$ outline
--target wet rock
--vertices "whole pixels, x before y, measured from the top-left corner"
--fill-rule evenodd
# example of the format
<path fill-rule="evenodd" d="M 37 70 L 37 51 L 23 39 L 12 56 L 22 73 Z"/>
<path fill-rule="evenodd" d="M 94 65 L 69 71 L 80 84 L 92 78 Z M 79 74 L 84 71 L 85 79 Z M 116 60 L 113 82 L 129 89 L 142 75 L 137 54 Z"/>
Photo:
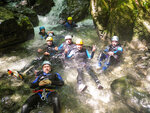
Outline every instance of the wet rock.
<path fill-rule="evenodd" d="M 23 15 L 18 15 L 12 14 L 14 13 L 2 7 L 0 7 L 0 48 L 4 48 L 10 46 L 21 43 L 33 38 L 34 36 L 34 31 L 33 26 L 28 17 L 27 17 Z"/>
<path fill-rule="evenodd" d="M 36 25 L 37 26 L 38 26 L 39 20 L 36 12 L 29 8 L 25 7 L 17 7 L 7 6 L 6 8 L 14 13 L 18 15 L 22 14 L 28 17 L 29 17 L 29 19 L 35 28 Z"/>
<path fill-rule="evenodd" d="M 3 108 L 7 109 L 13 107 L 14 103 L 15 104 L 10 97 L 11 96 L 5 96 L 7 97 L 3 97 L 1 101 L 3 106 Z"/>
<path fill-rule="evenodd" d="M 111 85 L 111 89 L 114 95 L 116 96 L 123 101 L 123 103 L 127 105 L 131 110 L 137 113 L 146 113 L 150 112 L 150 94 L 147 92 L 143 90 L 138 90 L 138 89 L 135 84 L 138 82 L 136 81 L 134 81 L 134 79 L 127 76 L 123 77 L 122 77 L 113 81 Z M 133 81 L 135 82 L 132 82 Z"/>
<path fill-rule="evenodd" d="M 88 0 L 66 0 L 67 7 L 64 9 L 60 15 L 60 17 L 64 19 L 65 21 L 67 17 L 72 16 L 74 21 L 78 22 L 79 21 L 83 20 L 85 17 L 89 15 L 89 11 L 90 1 Z"/>
<path fill-rule="evenodd" d="M 38 15 L 42 15 L 43 16 L 50 12 L 51 8 L 55 5 L 54 4 L 53 0 L 28 0 L 28 3 Z"/>
<path fill-rule="evenodd" d="M 127 0 L 123 1 L 121 0 L 117 0 L 109 1 L 111 0 L 103 1 L 95 0 L 91 0 L 91 13 L 95 24 L 99 31 L 107 30 L 107 34 L 110 38 L 114 34 L 119 36 L 121 40 L 126 40 L 130 41 L 133 39 L 145 39 L 149 42 L 150 41 L 149 39 L 150 35 L 149 14 L 148 12 L 149 8 L 144 9 L 141 4 L 141 6 L 139 7 L 137 6 L 135 0 Z M 146 3 L 148 3 L 149 5 L 150 1 Z M 140 44 L 137 46 L 141 46 Z M 143 49 L 145 48 L 141 48 L 141 50 Z"/>

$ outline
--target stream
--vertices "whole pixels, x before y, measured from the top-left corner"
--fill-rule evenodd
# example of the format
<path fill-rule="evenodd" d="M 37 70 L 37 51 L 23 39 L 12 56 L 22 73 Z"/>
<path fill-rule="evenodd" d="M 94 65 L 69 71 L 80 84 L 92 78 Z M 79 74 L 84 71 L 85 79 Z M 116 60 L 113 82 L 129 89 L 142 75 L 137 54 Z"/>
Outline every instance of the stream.
<path fill-rule="evenodd" d="M 60 11 L 63 10 L 63 5 L 65 5 L 64 0 L 55 0 L 55 5 L 52 9 L 50 13 L 45 16 L 39 16 L 40 23 L 38 27 L 34 27 L 35 33 L 35 39 L 31 40 L 19 45 L 21 49 L 17 49 L 17 47 L 12 51 L 3 55 L 0 59 L 0 63 L 1 67 L 0 69 L 0 73 L 6 73 L 7 69 L 17 70 L 17 71 L 21 70 L 24 66 L 28 64 L 37 57 L 36 54 L 37 49 L 41 46 L 47 41 L 41 40 L 39 34 L 39 26 L 46 26 L 46 31 L 53 31 L 55 34 L 54 41 L 58 47 L 64 40 L 65 35 L 69 34 L 73 35 L 73 41 L 75 42 L 78 38 L 82 38 L 84 42 L 84 45 L 89 46 L 96 45 L 97 49 L 94 57 L 90 62 L 104 89 L 102 90 L 98 90 L 94 82 L 91 78 L 86 72 L 84 75 L 84 79 L 86 82 L 87 88 L 83 93 L 79 93 L 77 89 L 77 85 L 76 81 L 77 73 L 76 69 L 70 69 L 59 67 L 53 67 L 55 72 L 57 72 L 61 74 L 64 80 L 65 84 L 60 90 L 59 92 L 62 109 L 62 113 L 134 113 L 119 99 L 114 97 L 111 88 L 111 83 L 116 79 L 125 76 L 129 72 L 134 72 L 134 62 L 132 61 L 132 57 L 130 57 L 128 52 L 124 53 L 124 58 L 119 64 L 114 67 L 110 67 L 106 73 L 102 74 L 98 74 L 98 70 L 96 68 L 97 62 L 97 58 L 99 51 L 103 49 L 109 43 L 102 41 L 100 41 L 95 29 L 92 18 L 90 17 L 82 21 L 77 23 L 78 27 L 71 32 L 64 30 L 63 26 L 59 24 L 60 19 L 59 18 Z M 16 91 L 11 93 L 9 91 L 3 96 L 2 100 L 4 99 L 10 98 L 14 101 L 14 105 L 16 110 L 15 113 L 20 113 L 21 107 L 27 98 L 32 94 L 28 84 L 34 79 L 34 76 L 31 76 L 28 82 L 23 82 L 12 77 L 5 76 L 0 80 L 0 84 L 7 82 L 6 87 L 11 86 Z M 32 113 L 52 113 L 52 109 L 48 106 L 42 106 L 31 112 Z M 7 103 L 1 113 L 7 113 L 11 108 L 7 107 Z M 120 42 L 124 45 L 125 45 L 125 42 Z"/>

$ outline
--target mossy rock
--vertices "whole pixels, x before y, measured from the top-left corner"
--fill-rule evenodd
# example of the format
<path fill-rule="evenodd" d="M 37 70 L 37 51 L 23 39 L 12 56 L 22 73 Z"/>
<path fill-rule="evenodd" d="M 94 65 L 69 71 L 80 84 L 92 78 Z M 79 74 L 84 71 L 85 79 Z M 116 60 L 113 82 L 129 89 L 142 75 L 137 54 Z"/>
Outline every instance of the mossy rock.
<path fill-rule="evenodd" d="M 113 81 L 111 85 L 111 89 L 114 95 L 116 96 L 123 101 L 123 103 L 127 105 L 131 110 L 137 113 L 149 113 L 150 111 L 149 105 L 150 101 L 150 95 L 149 93 L 144 91 L 138 90 L 136 86 L 138 81 L 137 81 L 133 78 L 130 76 L 124 76 L 126 77 L 122 77 Z M 139 85 L 138 86 L 139 88 Z"/>
<path fill-rule="evenodd" d="M 126 0 L 122 1 L 122 0 L 107 1 L 101 0 L 103 1 L 97 1 L 91 0 L 91 13 L 93 17 L 94 21 L 95 24 L 100 31 L 103 30 L 105 30 L 110 38 L 111 36 L 115 35 L 117 35 L 119 36 L 121 40 L 125 40 L 130 41 L 135 37 L 135 33 L 137 36 L 137 38 L 148 39 L 149 35 L 149 31 L 146 30 L 144 26 L 145 25 L 142 25 L 140 20 L 145 20 L 145 17 L 149 15 L 148 8 L 147 9 L 142 5 L 142 1 L 139 3 L 135 2 L 135 0 Z M 147 3 L 150 3 L 150 1 L 147 1 Z M 139 0 L 137 1 L 139 2 Z M 145 31 L 142 31 L 143 30 Z"/>
<path fill-rule="evenodd" d="M 89 0 L 79 0 L 81 1 L 75 0 L 67 0 L 65 1 L 67 5 L 67 6 L 62 12 L 60 15 L 60 17 L 64 19 L 64 20 L 68 17 L 70 16 L 74 18 L 72 19 L 76 22 L 78 22 L 82 20 L 90 14 L 89 12 L 90 2 Z"/>
<path fill-rule="evenodd" d="M 2 7 L 0 7 L 0 13 L 1 11 L 0 16 L 0 48 L 4 48 L 10 46 L 21 43 L 33 38 L 34 36 L 34 31 L 33 26 L 28 17 L 21 14 L 17 14 L 17 15 L 14 14 L 10 11 Z"/>
<path fill-rule="evenodd" d="M 38 26 L 39 20 L 36 12 L 33 10 L 29 8 L 25 7 L 16 7 L 9 5 L 8 5 L 4 7 L 6 8 L 6 9 L 11 11 L 15 14 L 19 15 L 22 14 L 28 17 L 31 22 L 33 25 L 34 26 Z"/>

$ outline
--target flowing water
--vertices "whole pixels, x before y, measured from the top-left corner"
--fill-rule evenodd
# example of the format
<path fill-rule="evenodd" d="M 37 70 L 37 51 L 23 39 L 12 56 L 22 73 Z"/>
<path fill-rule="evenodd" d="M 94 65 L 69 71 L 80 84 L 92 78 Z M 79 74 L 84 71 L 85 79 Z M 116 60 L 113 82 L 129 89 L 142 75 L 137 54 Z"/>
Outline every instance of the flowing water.
<path fill-rule="evenodd" d="M 63 37 L 67 34 L 72 34 L 73 36 L 73 41 L 74 41 L 78 38 L 82 38 L 86 46 L 90 46 L 95 45 L 97 46 L 97 50 L 95 55 L 93 59 L 91 60 L 91 64 L 97 75 L 101 83 L 104 88 L 103 90 L 98 90 L 94 82 L 87 73 L 85 73 L 84 78 L 88 87 L 83 93 L 79 93 L 77 89 L 77 85 L 76 80 L 77 74 L 76 69 L 64 69 L 60 67 L 58 67 L 54 70 L 60 73 L 62 76 L 65 82 L 65 86 L 64 87 L 60 89 L 60 97 L 62 108 L 62 113 L 133 113 L 121 102 L 122 101 L 115 98 L 114 97 L 111 91 L 110 85 L 112 82 L 114 80 L 125 75 L 126 75 L 128 69 L 133 66 L 132 62 L 130 57 L 125 57 L 124 61 L 125 62 L 113 68 L 111 66 L 110 68 L 106 73 L 101 75 L 97 73 L 98 71 L 96 70 L 98 51 L 102 49 L 103 47 L 107 45 L 107 43 L 101 42 L 98 37 L 96 33 L 96 32 L 92 19 L 87 19 L 81 22 L 77 23 L 78 26 L 74 31 L 70 32 L 64 30 L 62 26 L 58 24 L 59 22 L 59 13 L 61 12 L 63 4 L 64 4 L 64 0 L 56 0 L 55 2 L 56 6 L 52 8 L 52 11 L 44 17 L 39 16 L 40 22 L 40 27 L 41 25 L 45 26 L 47 31 L 50 30 L 55 31 L 53 32 L 57 35 L 53 38 L 56 44 L 57 45 L 61 44 L 64 40 L 65 39 Z M 7 71 L 7 69 L 19 70 L 21 69 L 35 58 L 37 49 L 38 48 L 44 44 L 45 42 L 44 40 L 40 40 L 40 38 L 38 34 L 39 30 L 39 27 L 35 27 L 35 31 L 36 35 L 34 40 L 31 40 L 20 45 L 21 49 L 15 49 L 15 50 L 3 55 L 0 59 L 0 66 L 1 64 L 0 72 L 3 73 Z M 31 112 L 34 113 L 50 113 L 51 111 L 48 106 L 44 106 L 42 107 L 37 109 Z M 16 92 L 16 93 L 12 95 L 17 97 L 14 98 L 20 97 L 25 99 L 20 103 L 22 104 L 31 94 L 32 93 L 28 94 L 19 95 L 17 91 Z M 29 84 L 25 83 L 23 83 L 27 86 Z M 15 112 L 20 112 L 20 110 Z M 57 11 L 59 10 L 60 12 Z M 127 56 L 129 55 L 124 55 Z M 129 62 L 131 63 L 126 63 Z"/>

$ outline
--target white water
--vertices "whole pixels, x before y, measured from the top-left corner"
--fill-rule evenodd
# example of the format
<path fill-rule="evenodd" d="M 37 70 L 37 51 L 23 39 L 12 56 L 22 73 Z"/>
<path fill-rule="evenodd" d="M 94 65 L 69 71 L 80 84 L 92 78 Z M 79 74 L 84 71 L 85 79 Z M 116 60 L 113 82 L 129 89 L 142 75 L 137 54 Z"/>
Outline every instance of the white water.
<path fill-rule="evenodd" d="M 82 93 L 78 93 L 77 98 L 80 102 L 80 106 L 84 105 L 88 107 L 89 105 L 92 109 L 92 113 L 102 113 L 111 112 L 111 109 L 114 109 L 118 107 L 118 109 L 121 108 L 128 109 L 119 101 L 115 102 L 113 99 L 113 94 L 112 96 L 110 85 L 113 80 L 117 78 L 121 77 L 125 74 L 123 70 L 123 65 L 119 67 L 114 68 L 110 74 L 101 76 L 97 74 L 104 88 L 103 90 L 98 90 L 94 82 L 87 73 L 84 74 L 85 78 L 86 84 L 88 87 L 86 91 Z M 22 53 L 18 53 L 17 51 L 12 52 L 10 55 L 4 55 L 4 56 L 0 58 L 0 65 L 2 66 L 0 70 L 2 72 L 6 72 L 7 68 L 8 69 L 20 70 L 22 68 L 36 57 L 35 53 L 37 49 L 38 48 L 43 44 L 46 42 L 41 40 L 40 39 L 39 35 L 38 37 L 39 27 L 36 27 L 35 30 L 36 35 L 34 40 L 30 41 L 27 42 L 22 45 L 23 46 L 28 50 L 26 51 L 33 51 L 33 53 L 28 55 L 23 51 L 20 52 Z M 89 45 L 91 46 L 94 44 L 96 44 L 99 50 L 100 49 L 106 44 L 101 43 L 98 38 L 96 32 L 94 28 L 93 22 L 91 19 L 87 19 L 87 20 L 77 23 L 79 27 L 78 27 L 76 32 L 72 32 L 70 33 L 74 35 L 73 41 L 74 41 L 78 38 L 82 38 L 84 42 L 85 45 Z M 47 31 L 48 30 L 53 30 L 56 35 L 64 35 L 69 33 L 63 30 L 65 29 L 61 29 L 59 24 L 59 15 L 62 10 L 63 10 L 64 6 L 64 0 L 55 0 L 55 7 L 53 7 L 50 13 L 43 17 L 44 16 L 39 16 L 40 22 L 40 26 L 45 26 Z M 63 75 L 64 80 L 67 86 L 68 85 L 73 84 L 75 89 L 77 89 L 77 85 L 76 80 L 77 74 L 76 70 L 68 70 L 58 69 L 61 74 Z M 61 105 L 66 109 L 62 112 L 67 113 L 76 113 L 76 111 L 80 108 L 74 108 L 72 109 L 65 105 Z M 93 67 L 97 62 L 96 60 L 97 52 L 96 53 L 94 58 L 92 62 Z M 19 54 L 23 54 L 24 55 L 23 59 Z M 70 100 L 66 99 L 66 105 Z M 49 111 L 48 111 L 43 110 L 47 113 L 49 113 Z M 71 95 L 72 91 L 67 96 Z M 82 113 L 86 113 L 83 111 L 79 112 Z M 128 113 L 132 113 L 130 112 L 127 110 Z M 73 104 L 70 106 L 74 106 Z M 70 90 L 72 89 L 67 89 Z"/>
<path fill-rule="evenodd" d="M 65 0 L 54 0 L 55 4 L 54 8 L 53 6 L 52 8 L 50 12 L 50 13 L 45 16 L 38 16 L 40 21 L 40 25 L 45 25 L 43 26 L 48 25 L 54 25 L 58 24 L 60 20 L 59 16 L 63 9 L 66 7 Z"/>

